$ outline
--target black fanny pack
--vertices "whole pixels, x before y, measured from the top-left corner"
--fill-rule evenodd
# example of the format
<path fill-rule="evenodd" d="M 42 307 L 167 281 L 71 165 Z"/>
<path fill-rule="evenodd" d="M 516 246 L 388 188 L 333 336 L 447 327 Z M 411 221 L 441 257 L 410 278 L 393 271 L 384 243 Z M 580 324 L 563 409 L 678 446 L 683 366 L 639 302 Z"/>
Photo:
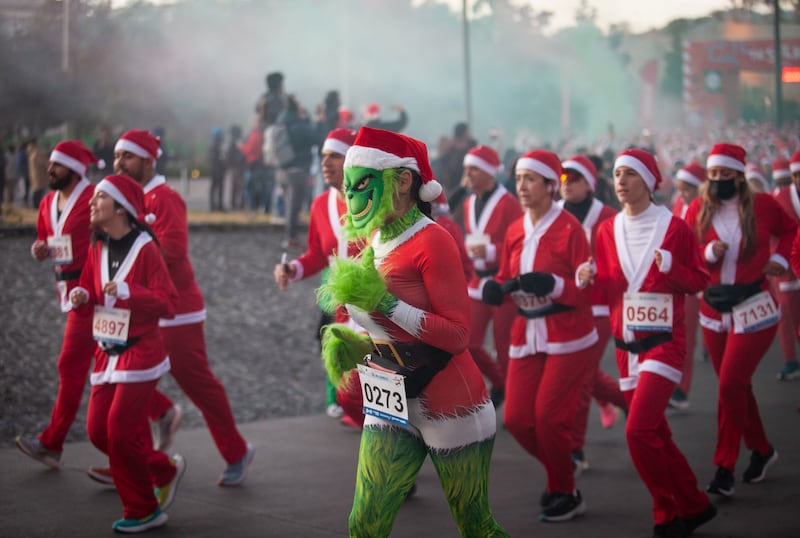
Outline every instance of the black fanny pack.
<path fill-rule="evenodd" d="M 653 334 L 641 340 L 630 342 L 626 342 L 620 339 L 614 338 L 616 348 L 622 350 L 636 354 L 640 354 L 650 350 L 673 339 L 673 335 L 671 331 L 669 332 L 665 332 Z"/>
<path fill-rule="evenodd" d="M 120 355 L 125 351 L 130 348 L 134 345 L 139 341 L 139 337 L 134 337 L 127 340 L 125 344 L 118 344 L 99 341 L 98 344 L 101 349 L 108 354 L 114 356 Z"/>
<path fill-rule="evenodd" d="M 498 269 L 484 269 L 486 270 L 475 269 L 474 271 L 476 275 L 480 278 L 484 278 L 492 276 L 498 273 Z"/>
<path fill-rule="evenodd" d="M 764 281 L 762 279 L 754 283 L 748 284 L 737 284 L 727 285 L 723 284 L 710 286 L 704 291 L 703 296 L 705 302 L 715 310 L 722 313 L 731 312 L 733 307 L 761 291 L 761 287 Z"/>
<path fill-rule="evenodd" d="M 417 398 L 437 373 L 443 369 L 452 357 L 450 353 L 430 345 L 422 343 L 409 344 L 376 342 L 374 346 L 374 351 L 364 358 L 368 365 L 371 361 L 377 366 L 404 376 L 406 393 L 408 398 Z"/>

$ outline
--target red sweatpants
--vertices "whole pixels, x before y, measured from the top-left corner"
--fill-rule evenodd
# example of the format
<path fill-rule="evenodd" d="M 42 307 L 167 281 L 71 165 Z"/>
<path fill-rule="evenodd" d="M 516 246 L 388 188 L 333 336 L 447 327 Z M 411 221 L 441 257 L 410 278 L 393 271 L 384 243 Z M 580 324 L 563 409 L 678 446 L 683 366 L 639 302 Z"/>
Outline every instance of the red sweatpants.
<path fill-rule="evenodd" d="M 158 505 L 152 488 L 163 486 L 173 479 L 176 471 L 165 453 L 154 451 L 147 416 L 148 409 L 157 380 L 138 383 L 105 384 L 92 386 L 87 419 L 87 427 L 89 438 L 96 448 L 107 454 L 113 479 L 124 508 L 124 518 L 138 519 L 152 514 Z"/>
<path fill-rule="evenodd" d="M 351 418 L 358 425 L 363 428 L 365 417 L 363 410 L 363 398 L 358 371 L 356 368 L 346 373 L 343 377 L 342 381 L 336 390 L 336 400 L 347 416 Z"/>
<path fill-rule="evenodd" d="M 491 306 L 474 299 L 470 299 L 470 314 L 471 318 L 469 350 L 476 364 L 483 375 L 490 381 L 492 388 L 503 389 L 505 384 L 509 360 L 510 332 L 517 310 L 516 305 L 512 302 L 506 302 L 500 306 Z M 488 327 L 491 320 L 494 346 L 496 351 L 496 362 L 484 347 Z"/>
<path fill-rule="evenodd" d="M 505 395 L 504 422 L 507 429 L 524 449 L 540 461 L 546 469 L 548 480 L 547 488 L 550 493 L 574 493 L 575 483 L 571 459 L 572 429 L 578 400 L 587 378 L 593 374 L 592 367 L 596 351 L 591 347 L 574 353 L 561 355 L 547 355 L 543 353 L 509 361 Z"/>
<path fill-rule="evenodd" d="M 608 342 L 611 336 L 610 322 L 608 316 L 594 317 L 599 338 L 598 342 L 590 349 L 594 349 L 593 365 L 588 366 L 593 370 L 581 392 L 572 428 L 572 451 L 579 451 L 583 449 L 587 428 L 590 407 L 592 396 L 601 404 L 609 402 L 622 409 L 627 409 L 627 403 L 623 394 L 619 388 L 618 381 L 599 368 L 599 364 L 605 351 Z"/>
<path fill-rule="evenodd" d="M 92 336 L 92 314 L 79 314 L 71 310 L 67 315 L 62 345 L 57 364 L 59 379 L 59 387 L 49 424 L 39 436 L 40 441 L 47 449 L 59 452 L 63 450 L 63 443 L 78 412 L 96 344 Z"/>
<path fill-rule="evenodd" d="M 753 393 L 751 379 L 757 367 L 774 339 L 777 329 L 777 324 L 749 334 L 735 334 L 732 330 L 727 333 L 719 333 L 703 328 L 703 337 L 714 368 L 719 378 L 717 442 L 714 457 L 714 464 L 733 472 L 738 457 L 742 437 L 748 449 L 764 454 L 768 452 L 771 446 L 767 438 L 760 416 L 757 403 Z"/>
<path fill-rule="evenodd" d="M 689 395 L 693 373 L 694 361 L 697 339 L 697 331 L 699 323 L 699 311 L 700 301 L 698 297 L 690 294 L 685 296 L 685 312 L 686 344 L 687 352 L 683 367 L 681 380 L 677 387 L 686 395 Z"/>
<path fill-rule="evenodd" d="M 697 488 L 697 480 L 684 455 L 673 441 L 670 427 L 664 414 L 675 386 L 674 382 L 652 372 L 641 372 L 636 389 L 624 393 L 628 402 L 629 412 L 626 424 L 626 437 L 631 458 L 653 500 L 653 517 L 656 525 L 667 523 L 676 517 L 696 515 L 707 508 L 709 503 L 708 496 Z"/>
<path fill-rule="evenodd" d="M 203 326 L 203 322 L 193 324 L 161 328 L 161 335 L 170 358 L 171 368 L 170 373 L 184 392 L 202 413 L 219 452 L 227 463 L 235 463 L 243 458 L 247 449 L 246 442 L 238 430 L 224 387 L 213 374 L 208 363 Z M 149 411 L 149 417 L 154 420 L 161 416 L 175 404 L 160 392 L 155 390 Z"/>

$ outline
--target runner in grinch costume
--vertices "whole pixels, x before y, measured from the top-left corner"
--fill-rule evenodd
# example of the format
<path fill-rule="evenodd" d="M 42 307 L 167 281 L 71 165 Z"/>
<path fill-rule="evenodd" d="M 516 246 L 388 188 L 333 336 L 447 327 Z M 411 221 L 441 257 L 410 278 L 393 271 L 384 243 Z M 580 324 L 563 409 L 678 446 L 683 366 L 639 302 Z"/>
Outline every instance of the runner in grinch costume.
<path fill-rule="evenodd" d="M 344 228 L 351 236 L 372 238 L 360 259 L 333 260 L 329 281 L 318 290 L 320 305 L 345 305 L 353 319 L 369 333 L 360 335 L 337 323 L 328 327 L 323 336 L 323 358 L 332 383 L 339 383 L 345 373 L 361 365 L 360 379 L 364 389 L 366 418 L 361 441 L 353 507 L 349 519 L 350 537 L 389 537 L 395 518 L 428 454 L 437 471 L 452 514 L 462 536 L 480 538 L 509 536 L 493 518 L 488 503 L 488 472 L 496 430 L 495 412 L 481 375 L 467 349 L 469 341 L 468 296 L 457 247 L 450 234 L 430 219 L 430 203 L 441 191 L 441 185 L 433 179 L 424 143 L 397 133 L 362 127 L 346 156 L 344 190 L 348 208 Z M 404 381 L 391 386 L 395 372 L 404 376 Z M 388 386 L 378 384 L 381 377 L 390 379 Z"/>

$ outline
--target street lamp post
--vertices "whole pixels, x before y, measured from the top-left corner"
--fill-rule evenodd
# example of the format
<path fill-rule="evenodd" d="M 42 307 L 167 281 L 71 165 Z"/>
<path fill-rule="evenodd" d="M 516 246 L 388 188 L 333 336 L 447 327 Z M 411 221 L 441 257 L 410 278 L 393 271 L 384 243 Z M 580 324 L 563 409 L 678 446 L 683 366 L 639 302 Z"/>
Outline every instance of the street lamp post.
<path fill-rule="evenodd" d="M 467 0 L 462 0 L 463 28 L 464 65 L 465 86 L 466 116 L 467 125 L 472 129 L 471 83 L 470 66 L 469 35 L 469 26 L 467 12 Z"/>
<path fill-rule="evenodd" d="M 782 61 L 780 29 L 780 11 L 779 0 L 773 0 L 774 12 L 774 36 L 775 58 L 775 114 L 776 128 L 782 128 L 783 103 L 782 90 Z"/>

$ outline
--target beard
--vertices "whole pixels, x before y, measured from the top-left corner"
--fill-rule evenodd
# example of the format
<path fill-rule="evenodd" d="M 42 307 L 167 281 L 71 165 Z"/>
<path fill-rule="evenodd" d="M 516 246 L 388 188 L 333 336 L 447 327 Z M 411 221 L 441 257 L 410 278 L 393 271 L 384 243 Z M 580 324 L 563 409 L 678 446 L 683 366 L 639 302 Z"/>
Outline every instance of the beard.
<path fill-rule="evenodd" d="M 74 172 L 70 171 L 65 175 L 60 177 L 54 174 L 50 174 L 49 179 L 49 185 L 52 190 L 62 190 L 68 186 L 69 186 L 72 181 L 73 177 Z"/>

